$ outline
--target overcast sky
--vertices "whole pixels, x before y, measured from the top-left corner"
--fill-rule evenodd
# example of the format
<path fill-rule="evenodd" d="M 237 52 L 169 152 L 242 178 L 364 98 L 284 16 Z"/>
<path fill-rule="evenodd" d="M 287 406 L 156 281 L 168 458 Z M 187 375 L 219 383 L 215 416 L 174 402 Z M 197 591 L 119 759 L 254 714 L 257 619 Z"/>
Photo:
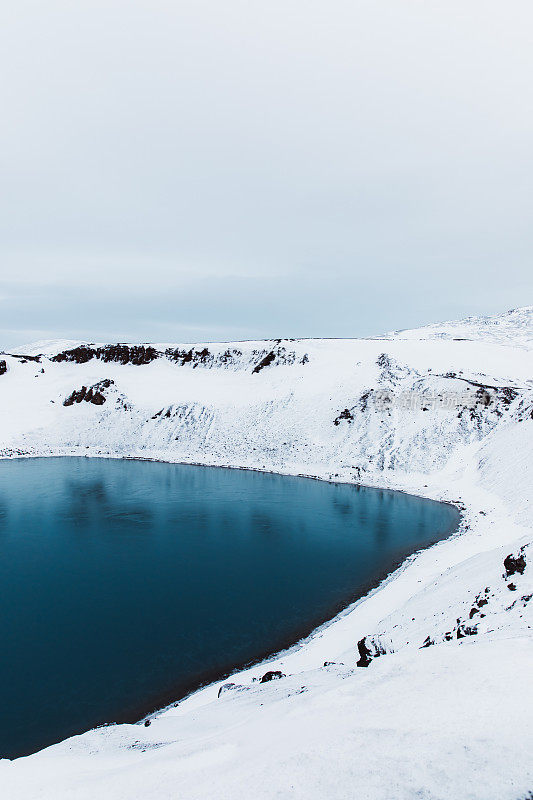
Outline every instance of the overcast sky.
<path fill-rule="evenodd" d="M 185 341 L 290 336 L 358 336 L 476 313 L 493 313 L 533 302 L 533 102 L 533 6 L 531 1 L 453 0 L 217 0 L 20 0 L 0 4 L 0 348 L 38 339 L 62 337 L 101 340 Z"/>

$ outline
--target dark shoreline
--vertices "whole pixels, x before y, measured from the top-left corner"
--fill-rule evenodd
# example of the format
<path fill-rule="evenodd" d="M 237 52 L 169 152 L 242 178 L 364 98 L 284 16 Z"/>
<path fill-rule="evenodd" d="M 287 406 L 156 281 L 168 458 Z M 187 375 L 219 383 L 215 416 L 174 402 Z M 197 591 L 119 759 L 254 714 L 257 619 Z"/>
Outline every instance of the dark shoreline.
<path fill-rule="evenodd" d="M 212 684 L 225 680 L 238 673 L 265 662 L 265 671 L 268 662 L 283 655 L 304 642 L 317 632 L 320 628 L 334 624 L 337 617 L 345 612 L 355 603 L 377 589 L 400 568 L 417 554 L 448 538 L 458 532 L 461 524 L 462 516 L 459 508 L 453 503 L 417 496 L 403 490 L 367 486 L 349 481 L 326 479 L 311 475 L 282 473 L 254 467 L 224 466 L 194 462 L 171 462 L 160 459 L 135 456 L 126 456 L 72 454 L 42 456 L 22 455 L 11 457 L 0 457 L 4 460 L 24 460 L 41 457 L 52 458 L 99 458 L 113 460 L 134 460 L 180 466 L 190 466 L 229 469 L 257 472 L 291 478 L 306 478 L 312 480 L 371 489 L 382 492 L 407 494 L 429 503 L 440 503 L 454 509 L 457 515 L 456 519 L 445 532 L 437 536 L 425 545 L 414 550 L 407 549 L 401 552 L 395 560 L 376 577 L 359 587 L 350 595 L 337 603 L 326 614 L 322 614 L 279 642 L 274 648 L 266 648 L 254 658 L 244 663 L 228 665 L 224 670 L 209 670 L 189 681 L 178 684 L 172 689 L 147 702 L 140 703 L 112 720 L 78 732 L 64 739 L 48 743 L 38 750 L 20 754 L 8 760 L 13 760 L 33 754 L 70 738 L 99 728 L 122 724 L 140 724 L 149 717 L 162 714 L 165 710 L 178 705 L 185 699 L 200 690 Z M 354 655 L 358 644 L 354 640 Z"/>

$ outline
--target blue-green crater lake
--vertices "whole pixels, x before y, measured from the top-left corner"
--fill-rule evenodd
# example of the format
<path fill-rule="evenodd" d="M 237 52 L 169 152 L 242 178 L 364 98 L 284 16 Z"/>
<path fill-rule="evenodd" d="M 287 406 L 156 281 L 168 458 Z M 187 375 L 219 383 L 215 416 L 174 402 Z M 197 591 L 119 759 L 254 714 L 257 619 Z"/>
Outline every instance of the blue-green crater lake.
<path fill-rule="evenodd" d="M 395 492 L 247 471 L 139 461 L 71 457 L 0 461 L 0 756 L 14 758 L 104 723 L 133 721 L 184 696 L 188 691 L 294 643 L 377 583 L 407 555 L 452 533 L 460 519 L 455 507 Z"/>

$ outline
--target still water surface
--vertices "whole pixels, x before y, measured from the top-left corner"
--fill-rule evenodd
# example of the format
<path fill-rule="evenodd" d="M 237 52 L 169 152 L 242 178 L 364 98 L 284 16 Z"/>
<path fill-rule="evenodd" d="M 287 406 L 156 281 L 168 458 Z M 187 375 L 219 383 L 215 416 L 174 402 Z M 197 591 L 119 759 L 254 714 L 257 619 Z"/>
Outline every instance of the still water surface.
<path fill-rule="evenodd" d="M 0 757 L 17 757 L 109 721 L 131 721 L 184 695 L 189 689 L 296 641 L 380 579 L 404 556 L 447 535 L 459 522 L 454 507 L 393 492 L 246 471 L 110 459 L 48 458 L 0 462 Z"/>

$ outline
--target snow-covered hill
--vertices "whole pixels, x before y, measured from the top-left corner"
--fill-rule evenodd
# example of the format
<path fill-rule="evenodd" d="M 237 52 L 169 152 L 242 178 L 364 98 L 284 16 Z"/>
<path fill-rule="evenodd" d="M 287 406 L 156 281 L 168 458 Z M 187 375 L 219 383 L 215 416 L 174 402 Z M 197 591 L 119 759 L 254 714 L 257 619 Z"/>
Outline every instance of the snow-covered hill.
<path fill-rule="evenodd" d="M 465 513 L 460 533 L 412 558 L 377 589 L 286 654 L 233 677 L 229 686 L 212 685 L 154 718 L 149 726 L 114 726 L 87 733 L 28 758 L 0 764 L 0 776 L 9 798 L 235 798 L 384 798 L 524 800 L 533 789 L 531 762 L 533 555 L 533 306 L 491 318 L 474 318 L 371 339 L 132 345 L 45 342 L 0 355 L 0 456 L 61 454 L 114 455 L 255 468 L 391 487 L 457 502 Z M 284 678 L 264 683 L 255 680 L 268 670 L 281 670 Z"/>
<path fill-rule="evenodd" d="M 529 347 L 531 343 L 531 319 L 533 312 L 533 305 L 508 311 L 508 312 L 495 316 L 472 316 L 460 321 L 456 321 L 432 324 L 420 329 L 404 330 L 390 334 L 402 339 L 417 339 L 421 337 L 435 339 L 440 338 L 460 340 L 474 340 L 491 341 L 497 344 L 507 343 L 512 346 L 520 346 Z"/>

